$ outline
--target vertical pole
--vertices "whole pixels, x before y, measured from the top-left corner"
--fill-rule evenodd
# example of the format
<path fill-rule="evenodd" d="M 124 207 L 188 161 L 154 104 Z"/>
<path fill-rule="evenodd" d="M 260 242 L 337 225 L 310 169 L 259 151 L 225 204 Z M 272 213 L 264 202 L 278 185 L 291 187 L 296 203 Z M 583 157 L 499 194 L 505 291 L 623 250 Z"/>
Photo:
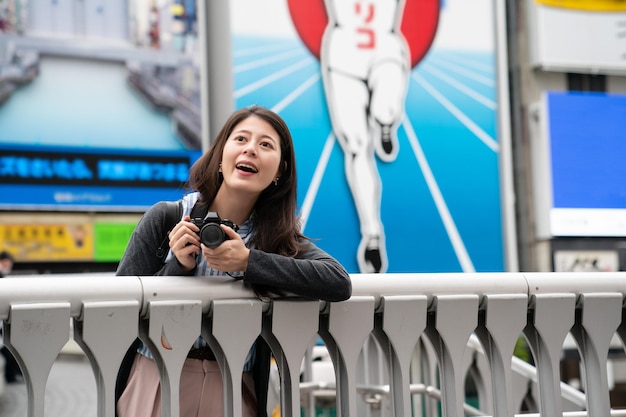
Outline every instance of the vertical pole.
<path fill-rule="evenodd" d="M 509 77 L 507 35 L 506 7 L 505 0 L 493 0 L 495 23 L 494 21 L 497 76 L 498 112 L 498 135 L 500 146 L 500 170 L 502 218 L 505 264 L 505 272 L 519 272 L 517 245 L 517 234 L 515 212 L 516 203 L 513 176 L 512 150 L 510 101 L 509 92 Z"/>
<path fill-rule="evenodd" d="M 202 145 L 203 153 L 207 150 L 213 140 L 217 135 L 222 125 L 234 109 L 232 62 L 230 23 L 230 1 L 214 1 L 198 0 L 197 4 L 200 51 L 201 105 Z"/>

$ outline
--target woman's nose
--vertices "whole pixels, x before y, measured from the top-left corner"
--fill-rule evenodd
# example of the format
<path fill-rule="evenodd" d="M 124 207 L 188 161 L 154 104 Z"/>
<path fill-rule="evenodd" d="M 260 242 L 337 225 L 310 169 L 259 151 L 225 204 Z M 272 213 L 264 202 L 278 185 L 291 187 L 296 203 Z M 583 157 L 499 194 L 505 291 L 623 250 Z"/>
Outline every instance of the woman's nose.
<path fill-rule="evenodd" d="M 253 143 L 249 143 L 244 149 L 243 153 L 246 154 L 250 154 L 254 156 L 256 155 L 256 149 L 254 144 Z"/>

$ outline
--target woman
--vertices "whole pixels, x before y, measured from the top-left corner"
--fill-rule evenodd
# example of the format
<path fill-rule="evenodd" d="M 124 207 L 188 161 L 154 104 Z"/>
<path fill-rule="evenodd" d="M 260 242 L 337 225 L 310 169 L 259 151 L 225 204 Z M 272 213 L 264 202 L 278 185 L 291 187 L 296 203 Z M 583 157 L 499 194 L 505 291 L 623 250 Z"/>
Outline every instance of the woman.
<path fill-rule="evenodd" d="M 337 261 L 316 246 L 301 233 L 297 216 L 295 157 L 291 135 L 284 121 L 275 113 L 263 107 L 253 106 L 234 112 L 224 125 L 211 147 L 190 169 L 189 186 L 195 191 L 182 198 L 182 220 L 168 233 L 170 252 L 164 263 L 155 254 L 165 234 L 165 202 L 158 203 L 146 212 L 134 231 L 117 271 L 117 275 L 188 275 L 205 276 L 227 275 L 241 280 L 261 295 L 288 293 L 314 299 L 342 302 L 351 296 L 351 282 L 348 273 Z M 204 340 L 199 338 L 191 350 L 182 372 L 180 388 L 181 417 L 222 416 L 222 382 L 218 366 Z M 146 346 L 141 345 L 137 351 L 126 387 L 117 404 L 119 417 L 160 417 L 160 395 L 158 371 Z M 253 347 L 244 371 L 244 416 L 266 416 L 267 392 L 269 374 L 270 350 L 260 337 Z M 215 247 L 204 245 L 199 236 L 200 229 L 198 222 L 192 222 L 190 216 L 193 206 L 202 208 L 239 226 L 233 228 L 224 223 L 219 226 L 224 234 L 223 242 Z"/>

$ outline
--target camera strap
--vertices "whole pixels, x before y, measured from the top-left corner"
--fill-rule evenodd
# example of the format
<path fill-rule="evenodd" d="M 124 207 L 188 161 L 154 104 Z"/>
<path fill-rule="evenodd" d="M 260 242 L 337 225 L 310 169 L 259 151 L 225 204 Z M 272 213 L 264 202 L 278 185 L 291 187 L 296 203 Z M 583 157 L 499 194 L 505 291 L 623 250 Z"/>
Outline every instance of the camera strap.
<path fill-rule="evenodd" d="M 156 256 L 163 262 L 164 262 L 168 252 L 169 244 L 169 233 L 173 228 L 179 220 L 181 216 L 182 205 L 180 201 L 165 201 L 166 208 L 162 226 L 161 230 L 165 231 L 163 240 L 162 241 L 156 252 Z"/>
<path fill-rule="evenodd" d="M 180 220 L 182 216 L 182 201 L 166 201 L 166 209 L 162 227 L 165 232 L 164 237 L 156 252 L 156 256 L 164 263 L 169 251 L 169 233 Z M 200 217 L 204 218 L 208 212 L 208 205 L 196 202 L 191 211 L 190 218 L 196 218 Z"/>
<path fill-rule="evenodd" d="M 194 205 L 191 210 L 190 217 L 191 219 L 200 218 L 204 219 L 206 216 L 208 212 L 208 204 L 201 203 L 199 199 Z"/>

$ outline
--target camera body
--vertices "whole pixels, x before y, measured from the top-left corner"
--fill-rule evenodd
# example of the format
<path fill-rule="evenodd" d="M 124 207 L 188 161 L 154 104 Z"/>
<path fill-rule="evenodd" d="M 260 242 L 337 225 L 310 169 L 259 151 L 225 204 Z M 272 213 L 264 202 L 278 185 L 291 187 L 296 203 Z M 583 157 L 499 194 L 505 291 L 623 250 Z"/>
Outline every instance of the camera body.
<path fill-rule="evenodd" d="M 221 229 L 220 225 L 223 224 L 236 231 L 240 228 L 234 223 L 227 219 L 221 219 L 217 212 L 208 212 L 204 218 L 194 218 L 190 221 L 200 228 L 198 234 L 202 243 L 206 246 L 212 248 L 218 247 L 222 243 L 228 238 L 225 232 Z"/>

